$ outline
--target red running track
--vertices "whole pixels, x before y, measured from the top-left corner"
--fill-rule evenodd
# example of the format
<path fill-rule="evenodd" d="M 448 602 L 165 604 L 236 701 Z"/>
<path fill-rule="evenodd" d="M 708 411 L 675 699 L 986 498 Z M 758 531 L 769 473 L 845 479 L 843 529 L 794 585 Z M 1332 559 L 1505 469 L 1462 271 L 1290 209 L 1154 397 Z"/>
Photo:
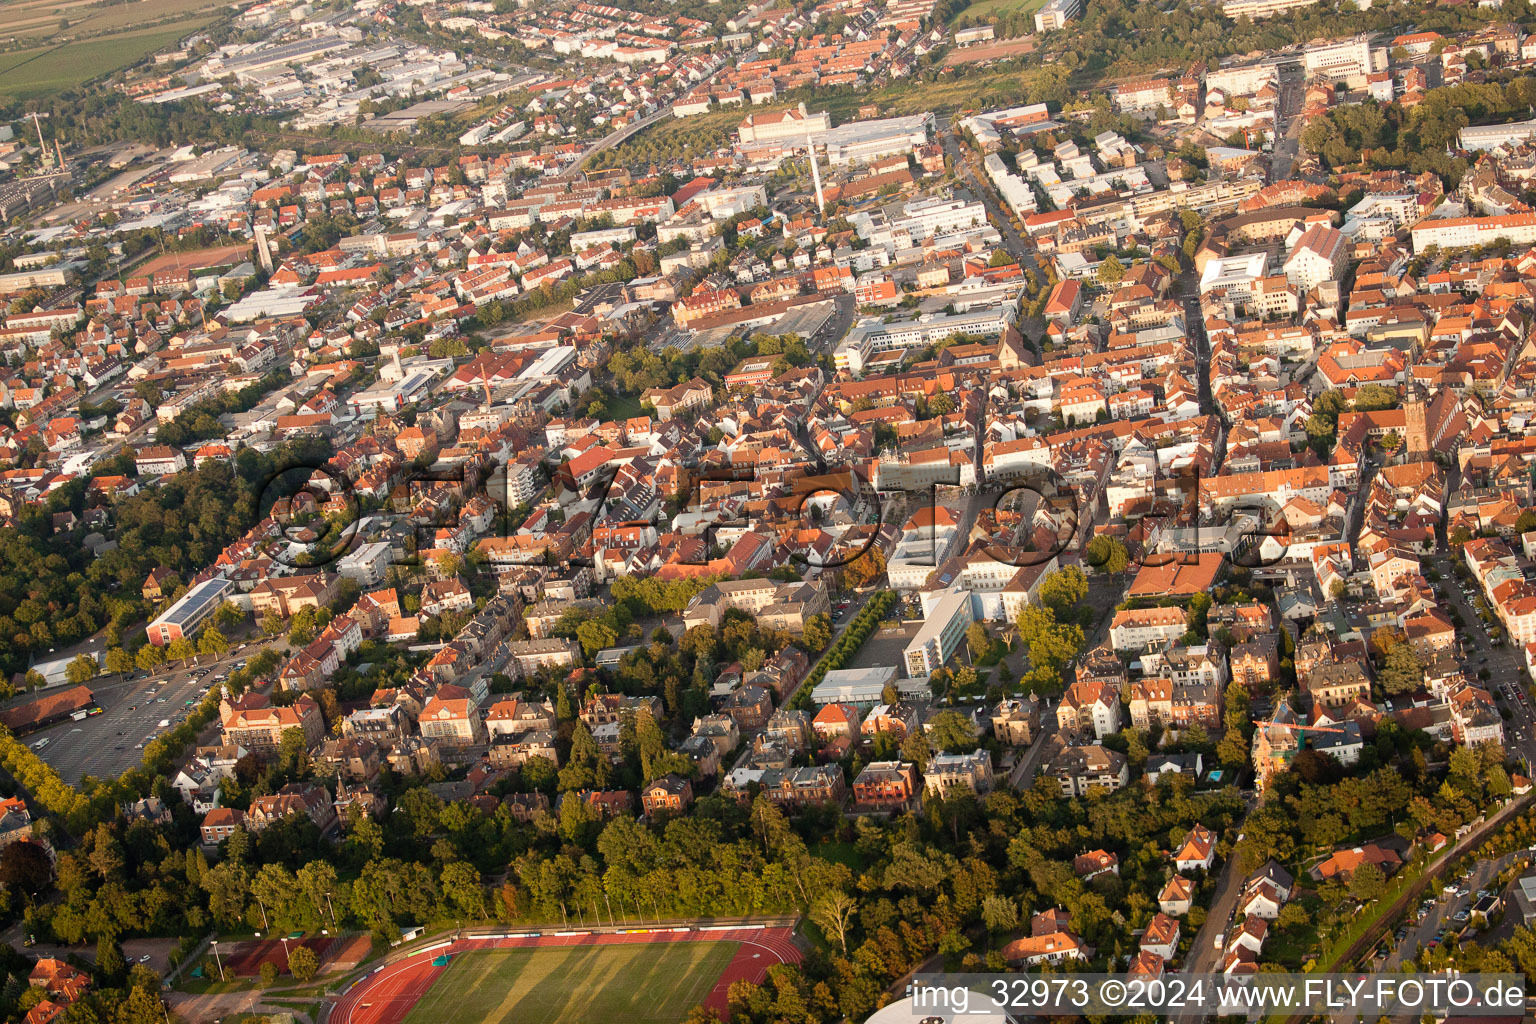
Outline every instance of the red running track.
<path fill-rule="evenodd" d="M 432 966 L 431 960 L 446 953 L 457 954 L 474 950 L 697 941 L 735 941 L 741 945 L 702 1004 L 726 1018 L 729 986 L 738 979 L 761 983 L 771 966 L 781 963 L 798 963 L 803 954 L 794 941 L 792 929 L 780 928 L 739 928 L 715 931 L 641 931 L 617 933 L 552 934 L 512 938 L 467 938 L 446 947 L 440 946 L 389 964 L 355 983 L 335 1003 L 327 1024 L 399 1024 L 418 1000 L 429 990 L 446 968 Z"/>

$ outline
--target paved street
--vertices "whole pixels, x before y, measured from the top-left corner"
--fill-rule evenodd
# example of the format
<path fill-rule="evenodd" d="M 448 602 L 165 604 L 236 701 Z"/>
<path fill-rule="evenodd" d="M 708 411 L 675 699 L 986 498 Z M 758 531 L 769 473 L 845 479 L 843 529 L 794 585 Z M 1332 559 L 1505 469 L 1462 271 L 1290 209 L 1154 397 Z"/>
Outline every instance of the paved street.
<path fill-rule="evenodd" d="M 1290 177 L 1295 159 L 1299 150 L 1299 137 L 1306 121 L 1298 116 L 1304 101 L 1304 81 L 1301 75 L 1293 71 L 1282 71 L 1279 84 L 1279 112 L 1285 125 L 1280 138 L 1275 140 L 1272 152 L 1270 182 L 1282 181 Z"/>
<path fill-rule="evenodd" d="M 854 296 L 844 294 L 834 297 L 834 314 L 806 341 L 808 350 L 814 355 L 831 352 L 839 341 L 847 334 L 857 313 L 857 302 Z"/>
<path fill-rule="evenodd" d="M 1502 707 L 1510 710 L 1511 716 L 1505 723 L 1505 750 L 1525 759 L 1527 772 L 1536 756 L 1536 714 L 1523 683 L 1523 663 L 1519 650 L 1505 641 L 1495 646 L 1488 626 L 1484 624 L 1473 605 L 1472 598 L 1477 592 L 1474 582 L 1464 582 L 1453 573 L 1451 555 L 1437 555 L 1429 561 L 1443 578 L 1435 584 L 1447 606 L 1457 610 L 1465 624 L 1457 630 L 1464 668 L 1476 679 L 1483 670 L 1490 675 L 1479 683 L 1490 689 Z"/>
<path fill-rule="evenodd" d="M 1037 266 L 1033 247 L 1025 242 L 1014 229 L 1010 215 L 999 202 L 989 183 L 981 179 L 972 160 L 973 155 L 970 149 L 961 145 L 957 133 L 949 122 L 941 122 L 936 126 L 938 136 L 957 176 L 971 188 L 984 205 L 991 221 L 1001 234 L 1007 251 L 1026 269 L 1033 269 Z"/>
<path fill-rule="evenodd" d="M 1191 974 L 1220 972 L 1222 952 L 1215 948 L 1215 936 L 1224 932 L 1231 922 L 1240 893 L 1243 876 L 1237 872 L 1236 857 L 1228 857 L 1219 877 L 1217 887 L 1205 922 L 1199 930 L 1185 964 L 1184 971 Z"/>

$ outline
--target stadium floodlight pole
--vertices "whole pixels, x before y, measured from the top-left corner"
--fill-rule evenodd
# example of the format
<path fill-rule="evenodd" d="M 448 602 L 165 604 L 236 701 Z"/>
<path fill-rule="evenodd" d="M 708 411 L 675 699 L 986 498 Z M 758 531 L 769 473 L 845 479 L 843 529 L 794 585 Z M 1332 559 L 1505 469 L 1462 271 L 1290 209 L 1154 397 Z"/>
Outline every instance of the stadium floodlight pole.
<path fill-rule="evenodd" d="M 259 906 L 262 912 L 264 925 L 264 930 L 270 931 L 270 924 L 265 909 L 264 902 L 258 895 L 257 897 Z"/>
<path fill-rule="evenodd" d="M 211 945 L 216 958 L 216 962 L 220 981 L 224 981 L 224 975 L 221 958 L 218 949 L 219 944 L 217 939 L 213 939 Z"/>
<path fill-rule="evenodd" d="M 660 921 L 659 914 L 659 907 L 654 892 L 650 893 L 653 904 L 653 909 L 655 912 L 655 918 L 657 925 Z"/>
<path fill-rule="evenodd" d="M 337 928 L 337 924 L 331 899 L 331 892 L 327 891 L 325 895 L 327 902 L 327 906 L 330 913 L 333 928 Z"/>
<path fill-rule="evenodd" d="M 610 920 L 610 927 L 616 927 L 612 913 L 611 902 L 605 889 L 604 893 L 605 903 L 608 909 Z"/>

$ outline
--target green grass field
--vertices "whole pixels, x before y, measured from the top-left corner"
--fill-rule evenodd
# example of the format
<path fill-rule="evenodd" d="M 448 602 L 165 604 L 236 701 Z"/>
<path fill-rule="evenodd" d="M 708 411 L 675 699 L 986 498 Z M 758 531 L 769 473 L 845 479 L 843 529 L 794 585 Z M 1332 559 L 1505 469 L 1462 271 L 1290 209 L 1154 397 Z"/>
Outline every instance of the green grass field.
<path fill-rule="evenodd" d="M 480 951 L 457 954 L 431 989 L 407 1015 L 403 1024 L 439 1024 L 452 1019 L 478 1024 L 677 1024 L 710 993 L 740 944 L 733 942 L 679 942 L 663 946 L 644 944 Z"/>
<path fill-rule="evenodd" d="M 20 99 L 57 92 L 131 65 L 208 24 L 213 19 L 204 16 L 147 29 L 66 43 L 61 46 L 45 46 L 0 54 L 0 98 Z"/>
<path fill-rule="evenodd" d="M 996 16 L 1017 11 L 1032 13 L 1044 5 L 1045 0 L 976 0 L 972 4 L 956 12 L 950 19 L 950 25 L 962 20 L 982 25 Z"/>

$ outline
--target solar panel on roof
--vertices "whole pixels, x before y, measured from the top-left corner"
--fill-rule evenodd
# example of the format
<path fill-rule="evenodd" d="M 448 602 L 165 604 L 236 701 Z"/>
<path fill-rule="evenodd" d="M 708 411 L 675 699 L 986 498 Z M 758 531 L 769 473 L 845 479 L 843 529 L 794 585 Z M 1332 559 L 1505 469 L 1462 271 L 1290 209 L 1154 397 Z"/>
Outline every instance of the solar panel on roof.
<path fill-rule="evenodd" d="M 189 592 L 158 621 L 169 623 L 180 624 L 193 619 L 210 603 L 220 598 L 229 586 L 228 581 L 221 578 L 205 581 Z"/>

